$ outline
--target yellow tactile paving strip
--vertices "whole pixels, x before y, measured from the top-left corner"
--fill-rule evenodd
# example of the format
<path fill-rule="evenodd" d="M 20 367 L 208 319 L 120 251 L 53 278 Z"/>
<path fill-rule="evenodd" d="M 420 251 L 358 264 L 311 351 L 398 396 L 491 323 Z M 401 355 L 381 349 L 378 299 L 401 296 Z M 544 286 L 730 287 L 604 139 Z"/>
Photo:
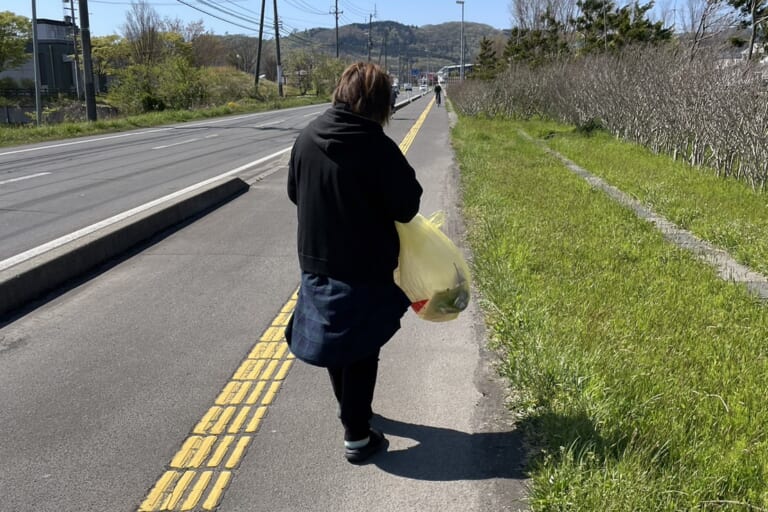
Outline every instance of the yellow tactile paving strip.
<path fill-rule="evenodd" d="M 172 511 L 207 511 L 216 510 L 232 477 L 232 473 L 239 465 L 275 398 L 295 359 L 288 349 L 284 334 L 286 325 L 295 306 L 298 292 L 294 292 L 216 398 L 213 405 L 201 418 L 139 507 L 137 512 Z M 399 145 L 402 152 L 406 154 L 434 103 L 432 99 Z"/>
<path fill-rule="evenodd" d="M 169 464 L 168 468 L 156 483 L 138 509 L 140 512 L 159 511 L 215 510 L 232 477 L 232 472 L 240 463 L 287 374 L 295 358 L 288 350 L 284 335 L 285 326 L 296 304 L 297 296 L 295 292 L 266 330 L 216 398 L 214 404 L 200 419 Z"/>
<path fill-rule="evenodd" d="M 433 97 L 420 116 L 406 135 L 402 141 L 399 146 L 403 154 L 406 154 L 417 134 L 424 122 L 434 102 L 434 98 Z"/>

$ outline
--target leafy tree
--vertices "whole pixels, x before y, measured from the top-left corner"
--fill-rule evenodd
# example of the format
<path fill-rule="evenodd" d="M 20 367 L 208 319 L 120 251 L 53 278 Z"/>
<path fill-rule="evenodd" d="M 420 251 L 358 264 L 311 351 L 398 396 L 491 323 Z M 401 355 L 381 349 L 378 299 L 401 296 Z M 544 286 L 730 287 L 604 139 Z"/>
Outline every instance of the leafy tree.
<path fill-rule="evenodd" d="M 93 71 L 100 84 L 106 84 L 110 77 L 116 76 L 118 72 L 129 64 L 130 60 L 130 50 L 125 39 L 115 34 L 106 36 L 96 36 L 91 39 L 92 52 L 92 61 Z"/>
<path fill-rule="evenodd" d="M 109 90 L 109 101 L 125 113 L 132 114 L 155 110 L 162 110 L 166 107 L 157 94 L 159 68 L 155 66 L 133 64 L 118 71 L 114 85 Z"/>
<path fill-rule="evenodd" d="M 313 73 L 316 62 L 315 56 L 311 53 L 305 50 L 295 50 L 286 56 L 285 63 L 285 73 L 291 84 L 296 86 L 299 90 L 301 95 L 306 94 L 310 88 L 313 82 Z"/>
<path fill-rule="evenodd" d="M 23 16 L 17 15 L 9 11 L 4 11 L 0 13 L 0 71 L 13 68 L 22 64 L 28 60 L 30 56 L 26 51 L 26 47 L 32 36 L 31 27 L 31 21 L 27 18 Z"/>
<path fill-rule="evenodd" d="M 326 95 L 332 93 L 343 71 L 349 63 L 328 55 L 321 55 L 317 61 L 313 75 L 313 83 L 315 91 L 318 96 Z"/>
<path fill-rule="evenodd" d="M 160 46 L 160 62 L 172 57 L 181 57 L 187 60 L 191 63 L 194 59 L 192 48 L 192 43 L 186 41 L 181 33 L 169 31 L 164 31 L 159 34 Z"/>
<path fill-rule="evenodd" d="M 173 109 L 187 109 L 200 106 L 206 98 L 206 92 L 202 82 L 200 70 L 192 65 L 188 59 L 180 55 L 175 55 L 165 59 L 159 69 L 156 93 L 166 107 Z"/>

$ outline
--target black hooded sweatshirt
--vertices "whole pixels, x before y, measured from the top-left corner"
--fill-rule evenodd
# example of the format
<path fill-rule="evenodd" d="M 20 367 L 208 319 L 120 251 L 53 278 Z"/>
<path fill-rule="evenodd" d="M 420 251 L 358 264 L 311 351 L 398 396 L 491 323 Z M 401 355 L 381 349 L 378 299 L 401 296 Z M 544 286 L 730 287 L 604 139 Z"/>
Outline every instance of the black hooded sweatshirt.
<path fill-rule="evenodd" d="M 298 227 L 298 256 L 302 271 L 351 282 L 370 283 L 392 283 L 394 269 L 398 266 L 399 240 L 394 222 L 409 222 L 418 212 L 422 190 L 412 168 L 394 141 L 388 137 L 378 123 L 349 111 L 343 104 L 330 108 L 303 129 L 293 146 L 289 163 L 288 196 L 297 205 Z"/>

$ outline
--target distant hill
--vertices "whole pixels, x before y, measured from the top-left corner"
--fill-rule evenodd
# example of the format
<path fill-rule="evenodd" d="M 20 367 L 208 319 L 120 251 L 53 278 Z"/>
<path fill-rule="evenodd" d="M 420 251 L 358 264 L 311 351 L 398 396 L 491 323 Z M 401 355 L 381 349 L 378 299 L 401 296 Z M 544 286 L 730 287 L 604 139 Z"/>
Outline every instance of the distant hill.
<path fill-rule="evenodd" d="M 405 25 L 390 20 L 371 23 L 371 60 L 387 67 L 393 73 L 401 73 L 403 69 L 411 69 L 435 71 L 445 65 L 452 65 L 460 63 L 460 44 L 461 22 L 452 22 L 418 27 Z M 281 38 L 280 43 L 286 50 L 301 49 L 318 51 L 335 55 L 336 49 L 336 29 L 315 28 L 302 31 L 295 31 L 290 36 Z M 368 58 L 368 24 L 352 24 L 339 27 L 339 53 L 341 57 L 365 60 Z M 486 37 L 491 39 L 509 36 L 504 32 L 485 24 L 465 22 L 464 29 L 466 62 L 473 62 L 479 51 L 481 38 Z"/>

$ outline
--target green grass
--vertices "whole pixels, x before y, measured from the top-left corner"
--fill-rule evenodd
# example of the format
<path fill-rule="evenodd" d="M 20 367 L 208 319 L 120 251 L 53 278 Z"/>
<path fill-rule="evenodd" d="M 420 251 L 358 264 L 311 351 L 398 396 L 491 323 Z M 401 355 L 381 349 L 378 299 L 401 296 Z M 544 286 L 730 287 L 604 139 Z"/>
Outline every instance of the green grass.
<path fill-rule="evenodd" d="M 546 135 L 547 145 L 581 166 L 600 176 L 683 228 L 729 251 L 739 261 L 763 273 L 768 273 L 768 198 L 765 193 L 754 190 L 742 180 L 718 178 L 712 170 L 694 168 L 682 162 L 673 162 L 666 156 L 654 154 L 642 146 L 621 141 L 603 132 L 595 132 L 589 137 L 582 136 L 570 127 L 544 122 L 527 123 L 526 129 L 533 135 Z"/>
<path fill-rule="evenodd" d="M 710 267 L 665 241 L 655 229 L 567 170 L 559 161 L 519 134 L 519 128 L 541 135 L 543 124 L 462 118 L 452 134 L 460 166 L 469 239 L 473 252 L 473 268 L 494 347 L 505 356 L 501 371 L 509 379 L 523 430 L 531 446 L 531 503 L 534 510 L 603 511 L 758 510 L 768 508 L 768 403 L 767 309 L 741 286 L 721 281 Z M 735 184 L 711 180 L 705 175 L 600 136 L 586 138 L 566 133 L 554 136 L 567 156 L 619 187 L 623 185 L 590 164 L 615 161 L 617 152 L 629 156 L 616 162 L 614 172 L 635 176 L 636 187 L 656 190 L 656 204 L 670 204 L 680 193 L 655 182 L 663 180 L 664 165 L 693 191 L 700 190 L 712 204 L 728 204 Z M 725 229 L 734 219 L 712 215 L 711 226 Z M 729 213 L 759 221 L 733 204 Z M 659 169 L 650 173 L 649 162 Z"/>
<path fill-rule="evenodd" d="M 165 111 L 92 122 L 72 122 L 56 124 L 44 124 L 39 127 L 31 123 L 27 126 L 15 127 L 0 125 L 0 147 L 32 143 L 135 129 L 243 113 L 249 113 L 321 103 L 328 101 L 325 97 L 299 97 L 295 98 L 274 99 L 264 102 L 253 101 L 232 103 L 223 106 L 205 109 L 174 111 Z"/>

